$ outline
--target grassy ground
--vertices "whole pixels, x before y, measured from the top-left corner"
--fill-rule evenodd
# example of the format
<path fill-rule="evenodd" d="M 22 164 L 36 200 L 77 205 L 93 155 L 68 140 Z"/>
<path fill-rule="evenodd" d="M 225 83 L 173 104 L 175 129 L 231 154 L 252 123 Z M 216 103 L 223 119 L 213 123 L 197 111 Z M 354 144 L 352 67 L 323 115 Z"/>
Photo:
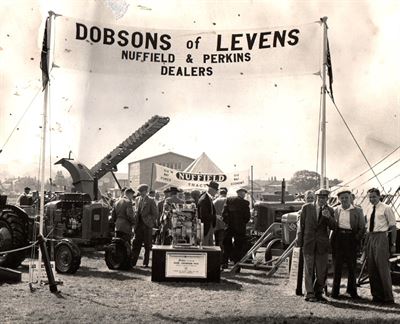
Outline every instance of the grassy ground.
<path fill-rule="evenodd" d="M 328 304 L 312 303 L 305 302 L 303 298 L 294 295 L 294 291 L 288 287 L 288 276 L 280 275 L 268 279 L 262 271 L 244 270 L 235 276 L 227 272 L 223 272 L 220 284 L 194 283 L 151 283 L 151 269 L 138 267 L 130 271 L 110 271 L 106 266 L 101 251 L 82 258 L 81 267 L 75 275 L 56 275 L 64 282 L 59 288 L 60 294 L 51 294 L 47 286 L 42 287 L 33 292 L 29 290 L 27 261 L 20 269 L 23 273 L 23 282 L 18 284 L 4 284 L 0 286 L 0 323 L 27 323 L 46 322 L 69 323 L 208 323 L 359 323 L 400 323 L 400 305 L 388 306 L 374 304 L 370 301 L 369 284 L 358 289 L 363 300 L 355 302 L 350 299 L 330 300 Z M 400 304 L 400 287 L 394 286 L 395 299 Z"/>

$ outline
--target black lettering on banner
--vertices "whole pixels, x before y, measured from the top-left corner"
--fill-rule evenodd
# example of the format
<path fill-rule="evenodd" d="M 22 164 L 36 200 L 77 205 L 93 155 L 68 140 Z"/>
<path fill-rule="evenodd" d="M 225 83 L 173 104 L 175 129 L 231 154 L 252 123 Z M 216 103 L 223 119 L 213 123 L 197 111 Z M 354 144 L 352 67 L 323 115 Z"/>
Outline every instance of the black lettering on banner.
<path fill-rule="evenodd" d="M 219 51 L 228 51 L 228 48 L 227 47 L 223 48 L 221 45 L 222 35 L 218 34 L 217 37 L 217 46 L 216 50 Z"/>
<path fill-rule="evenodd" d="M 232 34 L 231 41 L 231 49 L 232 51 L 239 50 L 243 50 L 243 47 L 237 46 L 235 45 L 240 44 L 240 40 L 239 38 L 243 37 L 243 34 Z"/>
<path fill-rule="evenodd" d="M 288 37 L 292 39 L 291 41 L 288 41 L 288 44 L 293 46 L 298 44 L 299 40 L 299 39 L 298 35 L 295 35 L 300 33 L 301 32 L 297 29 L 292 29 L 290 32 L 289 30 Z"/>
<path fill-rule="evenodd" d="M 278 31 L 277 30 L 274 34 L 273 43 L 273 47 L 276 47 L 278 39 L 280 44 L 283 48 L 285 46 L 285 42 L 286 30 L 284 30 L 283 29 L 282 34 Z"/>
<path fill-rule="evenodd" d="M 162 45 L 160 45 L 160 49 L 165 50 L 169 50 L 171 47 L 171 43 L 169 41 L 171 38 L 171 36 L 167 34 L 164 34 L 160 36 L 160 41 Z"/>
<path fill-rule="evenodd" d="M 83 24 L 80 23 L 76 23 L 76 39 L 79 40 L 83 40 L 87 38 L 87 34 L 88 32 L 87 27 Z"/>
<path fill-rule="evenodd" d="M 94 26 L 90 28 L 90 40 L 95 43 L 99 42 L 101 39 L 102 38 L 101 29 L 95 26 Z"/>
<path fill-rule="evenodd" d="M 153 49 L 157 49 L 157 41 L 158 35 L 157 33 L 151 34 L 153 33 L 146 32 L 145 48 L 148 49 L 150 44 L 152 45 Z"/>
<path fill-rule="evenodd" d="M 130 33 L 125 30 L 122 30 L 118 32 L 118 38 L 121 40 L 117 41 L 118 46 L 119 45 L 122 46 L 126 46 L 129 42 L 128 38 L 126 36 L 130 35 L 128 34 Z"/>
<path fill-rule="evenodd" d="M 103 43 L 106 45 L 111 45 L 115 42 L 114 37 L 115 33 L 114 30 L 108 28 L 104 28 L 104 38 Z"/>
<path fill-rule="evenodd" d="M 249 50 L 252 50 L 256 40 L 257 36 L 257 34 L 255 33 L 251 34 L 247 33 L 246 36 Z"/>
<path fill-rule="evenodd" d="M 272 46 L 269 44 L 267 44 L 268 40 L 268 36 L 271 35 L 271 32 L 262 32 L 261 34 L 260 32 L 259 47 L 261 49 L 265 48 L 269 48 Z"/>
<path fill-rule="evenodd" d="M 131 36 L 131 45 L 136 48 L 140 48 L 143 44 L 143 35 L 139 32 L 133 32 Z"/>

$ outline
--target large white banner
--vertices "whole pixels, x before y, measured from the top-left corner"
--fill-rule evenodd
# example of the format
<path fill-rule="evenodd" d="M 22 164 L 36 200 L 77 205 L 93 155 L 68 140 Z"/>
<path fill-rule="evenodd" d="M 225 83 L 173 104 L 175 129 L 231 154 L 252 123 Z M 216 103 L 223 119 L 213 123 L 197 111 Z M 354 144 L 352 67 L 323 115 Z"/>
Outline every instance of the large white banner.
<path fill-rule="evenodd" d="M 197 173 L 192 173 L 176 170 L 162 166 L 163 165 L 154 164 L 155 174 L 156 176 L 155 181 L 175 186 L 182 189 L 206 189 L 209 182 L 214 181 L 218 183 L 220 187 L 235 188 L 249 185 L 249 174 L 248 170 L 239 172 L 215 174 Z"/>
<path fill-rule="evenodd" d="M 319 72 L 322 40 L 322 30 L 320 22 L 316 22 L 300 25 L 274 27 L 249 30 L 244 28 L 232 31 L 224 31 L 208 30 L 204 31 L 162 30 L 138 28 L 130 26 L 105 25 L 64 16 L 58 16 L 55 20 L 55 36 L 54 63 L 57 67 L 83 70 L 93 72 L 120 74 L 127 73 L 143 75 L 170 77 L 246 77 L 250 75 L 266 75 L 274 74 L 290 75 Z"/>

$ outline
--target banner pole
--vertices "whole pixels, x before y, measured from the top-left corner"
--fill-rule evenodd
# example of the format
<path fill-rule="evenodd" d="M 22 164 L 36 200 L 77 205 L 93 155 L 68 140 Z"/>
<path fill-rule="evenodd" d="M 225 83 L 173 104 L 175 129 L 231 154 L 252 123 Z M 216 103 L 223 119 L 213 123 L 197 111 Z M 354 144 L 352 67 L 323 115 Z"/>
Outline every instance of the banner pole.
<path fill-rule="evenodd" d="M 323 54 L 322 75 L 322 79 L 321 94 L 322 98 L 321 117 L 321 171 L 320 184 L 320 188 L 324 188 L 327 189 L 327 182 L 325 181 L 326 177 L 326 79 L 327 57 L 327 21 L 328 17 L 321 17 L 321 21 L 323 25 Z"/>
<path fill-rule="evenodd" d="M 153 161 L 151 168 L 151 172 L 150 187 L 150 191 L 152 190 L 153 184 L 153 177 L 154 163 Z"/>

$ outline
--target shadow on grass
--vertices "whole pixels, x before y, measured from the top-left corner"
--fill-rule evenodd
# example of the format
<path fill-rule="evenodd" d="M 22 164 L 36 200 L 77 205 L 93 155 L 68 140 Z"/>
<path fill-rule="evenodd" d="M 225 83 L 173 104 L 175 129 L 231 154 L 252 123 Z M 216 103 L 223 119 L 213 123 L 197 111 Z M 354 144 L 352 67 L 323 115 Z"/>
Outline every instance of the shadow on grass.
<path fill-rule="evenodd" d="M 84 277 L 101 278 L 106 279 L 110 279 L 122 281 L 136 279 L 140 280 L 142 279 L 134 276 L 134 272 L 130 270 L 124 271 L 120 270 L 110 271 L 101 271 L 96 268 L 93 268 L 85 266 L 81 266 L 79 270 L 74 274 L 69 276 Z"/>
<path fill-rule="evenodd" d="M 200 288 L 201 290 L 212 291 L 239 291 L 242 289 L 242 285 L 236 282 L 231 281 L 224 279 L 220 279 L 220 283 L 210 282 L 211 283 L 203 282 L 158 282 L 158 284 L 165 286 L 182 288 L 187 287 Z"/>
<path fill-rule="evenodd" d="M 328 304 L 336 308 L 343 309 L 347 309 L 365 311 L 371 311 L 386 314 L 400 315 L 400 304 L 386 304 L 374 303 L 369 300 L 365 299 L 356 300 L 351 300 L 351 302 L 344 302 L 347 299 L 343 298 L 343 303 L 341 300 L 330 301 Z"/>
<path fill-rule="evenodd" d="M 366 319 L 346 318 L 341 317 L 335 318 L 329 318 L 309 316 L 300 317 L 270 316 L 217 316 L 199 319 L 191 317 L 166 316 L 159 313 L 154 313 L 153 316 L 155 321 L 160 322 L 183 323 L 234 323 L 264 323 L 285 324 L 289 323 L 298 324 L 307 322 L 308 324 L 317 323 L 331 324 L 344 323 L 344 324 L 351 323 L 362 323 L 366 324 L 371 323 L 382 323 L 386 324 L 393 323 L 398 323 L 398 319 L 388 319 L 388 320 L 377 318 Z"/>

